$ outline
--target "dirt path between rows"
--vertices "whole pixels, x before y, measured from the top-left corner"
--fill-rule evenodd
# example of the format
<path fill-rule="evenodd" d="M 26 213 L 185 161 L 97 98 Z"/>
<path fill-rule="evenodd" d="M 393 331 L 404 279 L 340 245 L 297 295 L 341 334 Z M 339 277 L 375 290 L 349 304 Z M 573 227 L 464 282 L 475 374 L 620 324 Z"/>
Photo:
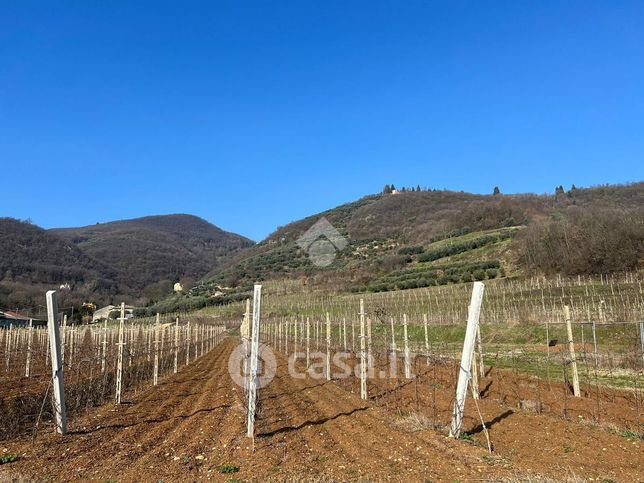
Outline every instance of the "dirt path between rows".
<path fill-rule="evenodd" d="M 4 451 L 23 455 L 17 462 L 0 466 L 0 480 L 20 477 L 31 480 L 166 481 L 441 481 L 496 480 L 534 472 L 536 451 L 522 450 L 520 461 L 510 463 L 487 456 L 487 450 L 464 441 L 453 440 L 433 430 L 411 432 L 401 428 L 399 415 L 360 399 L 332 382 L 292 378 L 288 375 L 286 358 L 278 354 L 278 370 L 275 379 L 261 392 L 255 444 L 245 436 L 245 408 L 243 391 L 233 383 L 228 372 L 228 358 L 238 341 L 228 338 L 212 351 L 154 387 L 138 393 L 128 404 L 103 406 L 70 422 L 70 434 L 64 437 L 49 433 L 39 435 L 35 443 L 25 440 L 9 442 L 0 447 Z M 642 467 L 640 449 L 626 448 L 632 464 L 621 472 L 619 481 L 637 481 Z M 516 441 L 519 446 L 536 450 L 527 434 Z M 568 475 L 566 461 L 552 469 L 554 475 Z"/>

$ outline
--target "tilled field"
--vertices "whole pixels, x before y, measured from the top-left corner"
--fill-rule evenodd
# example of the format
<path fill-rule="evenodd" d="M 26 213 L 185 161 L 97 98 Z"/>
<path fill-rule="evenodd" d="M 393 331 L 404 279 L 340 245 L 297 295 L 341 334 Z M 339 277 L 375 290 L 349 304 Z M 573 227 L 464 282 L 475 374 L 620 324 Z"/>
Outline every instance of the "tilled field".
<path fill-rule="evenodd" d="M 279 354 L 277 377 L 261 391 L 255 443 L 245 437 L 245 404 L 243 391 L 233 383 L 228 373 L 228 357 L 238 341 L 231 338 L 175 375 L 162 380 L 159 386 L 142 391 L 120 406 L 105 405 L 70 421 L 70 434 L 63 437 L 41 431 L 36 440 L 25 439 L 8 441 L 1 446 L 4 453 L 21 455 L 18 461 L 0 466 L 0 479 L 56 480 L 179 481 L 211 480 L 220 481 L 386 481 L 524 480 L 544 476 L 558 481 L 576 477 L 601 481 L 644 481 L 644 443 L 599 424 L 592 424 L 572 412 L 568 420 L 546 411 L 542 414 L 517 409 L 513 401 L 503 400 L 504 387 L 529 387 L 530 381 L 499 371 L 482 380 L 482 389 L 490 385 L 480 406 L 495 449 L 491 456 L 479 443 L 485 441 L 475 409 L 469 398 L 464 430 L 476 437 L 474 441 L 449 439 L 443 431 L 418 423 L 428 419 L 438 428 L 449 420 L 444 411 L 428 415 L 427 400 L 418 395 L 418 385 L 437 384 L 437 398 L 447 406 L 452 395 L 439 387 L 440 375 L 432 384 L 429 374 L 391 391 L 389 396 L 364 402 L 349 390 L 350 384 L 289 377 L 286 358 Z M 606 421 L 626 421 L 639 428 L 642 423 L 628 408 Z M 370 391 L 379 389 L 372 383 Z"/>

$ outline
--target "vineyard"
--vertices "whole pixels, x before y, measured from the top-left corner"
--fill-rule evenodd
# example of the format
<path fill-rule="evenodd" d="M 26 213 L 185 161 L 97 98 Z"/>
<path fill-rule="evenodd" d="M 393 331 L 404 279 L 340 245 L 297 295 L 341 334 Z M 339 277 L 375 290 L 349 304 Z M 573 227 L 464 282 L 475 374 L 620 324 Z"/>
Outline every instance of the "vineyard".
<path fill-rule="evenodd" d="M 267 283 L 253 300 L 182 314 L 168 314 L 82 326 L 60 325 L 60 337 L 69 432 L 56 435 L 48 332 L 44 327 L 9 328 L 0 332 L 2 371 L 1 448 L 16 461 L 0 466 L 0 477 L 20 478 L 144 480 L 148 479 L 246 481 L 440 480 L 549 481 L 638 481 L 644 465 L 644 352 L 643 293 L 639 276 L 629 273 L 619 277 L 487 281 L 476 309 L 471 283 L 391 292 L 338 294 L 306 291 L 295 283 Z"/>

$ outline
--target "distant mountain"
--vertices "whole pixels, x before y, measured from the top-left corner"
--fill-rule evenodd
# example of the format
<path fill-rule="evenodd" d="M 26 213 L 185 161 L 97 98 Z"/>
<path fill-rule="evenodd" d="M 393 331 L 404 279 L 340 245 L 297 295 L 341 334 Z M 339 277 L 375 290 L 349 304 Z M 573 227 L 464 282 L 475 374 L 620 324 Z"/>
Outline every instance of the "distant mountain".
<path fill-rule="evenodd" d="M 440 190 L 408 190 L 371 195 L 281 227 L 264 240 L 216 268 L 196 285 L 188 297 L 173 297 L 162 304 L 166 309 L 223 302 L 245 296 L 254 281 L 298 279 L 312 289 L 316 287 L 344 290 L 392 290 L 517 275 L 529 272 L 594 273 L 636 269 L 640 266 L 644 244 L 644 182 L 623 185 L 609 185 L 565 191 L 559 186 L 554 195 L 518 194 L 507 195 L 499 193 L 486 195 Z M 347 241 L 347 246 L 337 252 L 335 261 L 325 269 L 315 266 L 297 240 L 324 216 Z"/>
<path fill-rule="evenodd" d="M 255 243 L 242 236 L 224 231 L 202 219 L 191 215 L 176 214 L 117 221 L 76 228 L 64 228 L 45 230 L 29 223 L 7 218 L 0 219 L 0 305 L 19 306 L 41 301 L 32 291 L 39 293 L 42 287 L 69 284 L 71 303 L 89 300 L 101 303 L 126 296 L 130 302 L 144 303 L 164 297 L 170 292 L 173 282 L 180 281 L 188 285 L 221 265 L 223 261 L 245 248 L 250 247 Z"/>
<path fill-rule="evenodd" d="M 79 292 L 86 295 L 95 292 L 103 294 L 119 293 L 118 272 L 101 261 L 92 258 L 73 244 L 33 224 L 10 218 L 0 218 L 0 306 L 19 307 L 43 305 L 44 291 L 65 284 L 77 287 Z"/>
<path fill-rule="evenodd" d="M 254 244 L 252 241 L 242 236 L 225 231 L 196 216 L 181 214 L 173 214 L 116 221 L 77 228 L 50 229 L 49 232 L 59 236 L 71 243 L 90 256 L 107 264 L 119 272 L 123 281 L 133 289 L 142 289 L 150 284 L 163 280 L 177 281 L 185 277 L 199 278 L 216 268 L 228 257 L 237 252 Z"/>

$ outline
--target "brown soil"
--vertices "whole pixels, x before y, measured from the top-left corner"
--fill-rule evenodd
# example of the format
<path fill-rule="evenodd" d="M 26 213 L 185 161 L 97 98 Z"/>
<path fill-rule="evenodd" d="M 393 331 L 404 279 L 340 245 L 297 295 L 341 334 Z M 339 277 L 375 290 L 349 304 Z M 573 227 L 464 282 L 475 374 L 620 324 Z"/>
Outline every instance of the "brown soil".
<path fill-rule="evenodd" d="M 411 413 L 424 413 L 439 426 L 448 422 L 451 391 L 441 388 L 452 384 L 451 368 L 439 367 L 410 382 L 399 380 L 399 388 L 393 390 L 391 381 L 371 381 L 370 392 L 381 396 L 366 402 L 350 392 L 348 382 L 330 382 L 311 379 L 294 379 L 288 376 L 285 357 L 278 355 L 278 372 L 273 382 L 261 391 L 255 443 L 245 437 L 245 409 L 243 391 L 232 383 L 227 368 L 228 357 L 237 342 L 231 338 L 159 385 L 138 393 L 127 404 L 102 406 L 70 421 L 70 434 L 63 437 L 51 433 L 39 435 L 35 443 L 26 438 L 1 444 L 0 452 L 22 455 L 19 461 L 0 466 L 0 480 L 14 478 L 67 480 L 172 481 L 218 480 L 271 481 L 293 480 L 304 481 L 336 480 L 391 481 L 495 480 L 523 475 L 546 475 L 558 480 L 574 475 L 592 479 L 620 481 L 644 481 L 644 442 L 613 433 L 599 425 L 580 420 L 574 411 L 590 411 L 591 398 L 571 402 L 567 420 L 552 411 L 539 414 L 516 408 L 514 388 L 525 390 L 524 398 L 535 392 L 534 381 L 505 372 L 480 381 L 482 389 L 492 382 L 479 404 L 495 449 L 491 457 L 479 443 L 448 438 L 442 431 L 407 425 Z M 616 409 L 604 412 L 607 421 L 626 421 L 630 424 L 641 424 L 636 415 L 628 418 L 629 400 L 615 397 Z M 464 428 L 480 442 L 485 441 L 475 409 L 469 398 Z M 232 464 L 240 470 L 230 474 L 220 472 Z M 552 401 L 542 396 L 544 406 L 556 404 L 554 392 Z"/>

